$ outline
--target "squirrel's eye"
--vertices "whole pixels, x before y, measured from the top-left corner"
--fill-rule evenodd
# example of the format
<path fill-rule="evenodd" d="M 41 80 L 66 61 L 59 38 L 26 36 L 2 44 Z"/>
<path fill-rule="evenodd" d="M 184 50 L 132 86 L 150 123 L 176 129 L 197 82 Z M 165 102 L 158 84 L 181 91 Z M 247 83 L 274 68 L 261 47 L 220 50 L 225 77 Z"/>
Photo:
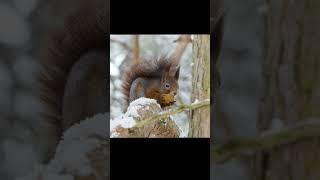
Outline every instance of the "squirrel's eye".
<path fill-rule="evenodd" d="M 167 82 L 165 85 L 166 90 L 167 89 L 171 88 L 170 87 L 170 86 Z"/>

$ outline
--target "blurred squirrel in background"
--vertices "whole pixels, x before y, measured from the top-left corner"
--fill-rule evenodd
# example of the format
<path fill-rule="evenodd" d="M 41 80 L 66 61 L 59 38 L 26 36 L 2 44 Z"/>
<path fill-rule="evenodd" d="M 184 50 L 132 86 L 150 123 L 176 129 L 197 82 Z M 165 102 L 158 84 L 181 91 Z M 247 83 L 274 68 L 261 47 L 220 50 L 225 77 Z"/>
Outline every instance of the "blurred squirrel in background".
<path fill-rule="evenodd" d="M 158 59 L 140 59 L 133 61 L 132 65 L 127 68 L 124 74 L 122 81 L 122 92 L 124 96 L 126 104 L 125 105 L 125 109 L 127 108 L 128 104 L 138 98 L 143 97 L 154 99 L 163 107 L 173 105 L 176 101 L 176 97 L 179 87 L 178 83 L 179 75 L 180 68 L 179 63 L 184 52 L 189 42 L 191 42 L 191 35 L 181 35 L 176 41 L 178 44 L 174 52 L 171 56 L 167 57 L 161 57 Z"/>
<path fill-rule="evenodd" d="M 78 2 L 79 6 L 72 12 L 68 13 L 64 20 L 64 24 L 62 28 L 48 34 L 49 40 L 47 50 L 45 59 L 42 63 L 42 70 L 39 75 L 40 91 L 40 96 L 42 101 L 47 107 L 44 117 L 48 125 L 49 137 L 48 141 L 50 146 L 44 161 L 50 160 L 53 156 L 57 145 L 61 139 L 64 131 L 76 123 L 87 118 L 99 113 L 103 113 L 107 111 L 107 72 L 106 65 L 108 56 L 109 20 L 109 0 L 82 0 Z"/>

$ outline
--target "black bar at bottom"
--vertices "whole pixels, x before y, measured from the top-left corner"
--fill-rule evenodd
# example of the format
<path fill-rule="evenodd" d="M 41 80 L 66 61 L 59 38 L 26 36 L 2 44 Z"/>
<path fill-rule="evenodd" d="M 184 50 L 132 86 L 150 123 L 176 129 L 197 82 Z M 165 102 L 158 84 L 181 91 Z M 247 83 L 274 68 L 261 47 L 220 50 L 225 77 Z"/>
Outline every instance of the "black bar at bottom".
<path fill-rule="evenodd" d="M 147 179 L 145 180 L 161 179 L 165 180 L 174 179 L 193 179 L 210 180 L 210 138 L 200 138 L 194 139 L 188 138 L 166 139 L 165 138 L 159 139 L 132 139 L 115 138 L 111 140 L 110 153 L 110 170 L 111 180 L 119 180 L 127 178 L 140 180 Z"/>

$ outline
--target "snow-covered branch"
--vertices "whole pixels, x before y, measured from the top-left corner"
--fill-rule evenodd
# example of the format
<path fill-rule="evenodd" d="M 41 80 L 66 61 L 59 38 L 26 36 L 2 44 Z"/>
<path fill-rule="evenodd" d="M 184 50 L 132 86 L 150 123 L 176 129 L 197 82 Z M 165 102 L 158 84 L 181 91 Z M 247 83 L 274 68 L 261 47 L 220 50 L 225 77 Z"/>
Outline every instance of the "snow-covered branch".
<path fill-rule="evenodd" d="M 150 99 L 142 97 L 130 103 L 126 113 L 125 114 L 110 121 L 110 131 L 111 137 L 179 137 L 179 129 L 173 120 L 167 117 L 163 118 L 158 121 L 154 121 L 146 125 L 137 127 L 142 120 L 153 116 L 162 112 L 160 105 L 154 99 Z"/>
<path fill-rule="evenodd" d="M 161 119 L 166 118 L 172 115 L 177 114 L 184 111 L 189 110 L 200 108 L 205 106 L 209 106 L 210 104 L 210 100 L 208 99 L 205 100 L 200 102 L 195 102 L 191 104 L 183 104 L 178 107 L 174 109 L 171 109 L 167 111 L 165 111 L 151 117 L 141 121 L 136 124 L 135 127 L 141 127 L 145 125 L 153 122 L 154 121 Z"/>
<path fill-rule="evenodd" d="M 199 102 L 196 102 L 188 105 L 184 104 L 176 108 L 165 111 L 162 111 L 161 107 L 155 100 L 146 98 L 140 98 L 132 102 L 131 102 L 126 113 L 123 115 L 111 121 L 110 126 L 111 137 L 179 137 L 179 130 L 174 121 L 169 116 L 182 112 L 186 110 L 190 110 L 210 105 L 210 99 Z"/>

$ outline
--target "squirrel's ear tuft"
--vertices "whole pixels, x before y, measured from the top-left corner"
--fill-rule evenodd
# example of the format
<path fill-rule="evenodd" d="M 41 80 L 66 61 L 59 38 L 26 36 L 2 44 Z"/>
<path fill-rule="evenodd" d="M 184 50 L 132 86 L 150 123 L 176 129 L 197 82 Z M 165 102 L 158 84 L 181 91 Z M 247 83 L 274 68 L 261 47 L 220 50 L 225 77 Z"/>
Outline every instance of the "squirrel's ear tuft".
<path fill-rule="evenodd" d="M 176 71 L 175 76 L 174 76 L 177 81 L 179 78 L 179 76 L 180 66 L 179 66 Z"/>

